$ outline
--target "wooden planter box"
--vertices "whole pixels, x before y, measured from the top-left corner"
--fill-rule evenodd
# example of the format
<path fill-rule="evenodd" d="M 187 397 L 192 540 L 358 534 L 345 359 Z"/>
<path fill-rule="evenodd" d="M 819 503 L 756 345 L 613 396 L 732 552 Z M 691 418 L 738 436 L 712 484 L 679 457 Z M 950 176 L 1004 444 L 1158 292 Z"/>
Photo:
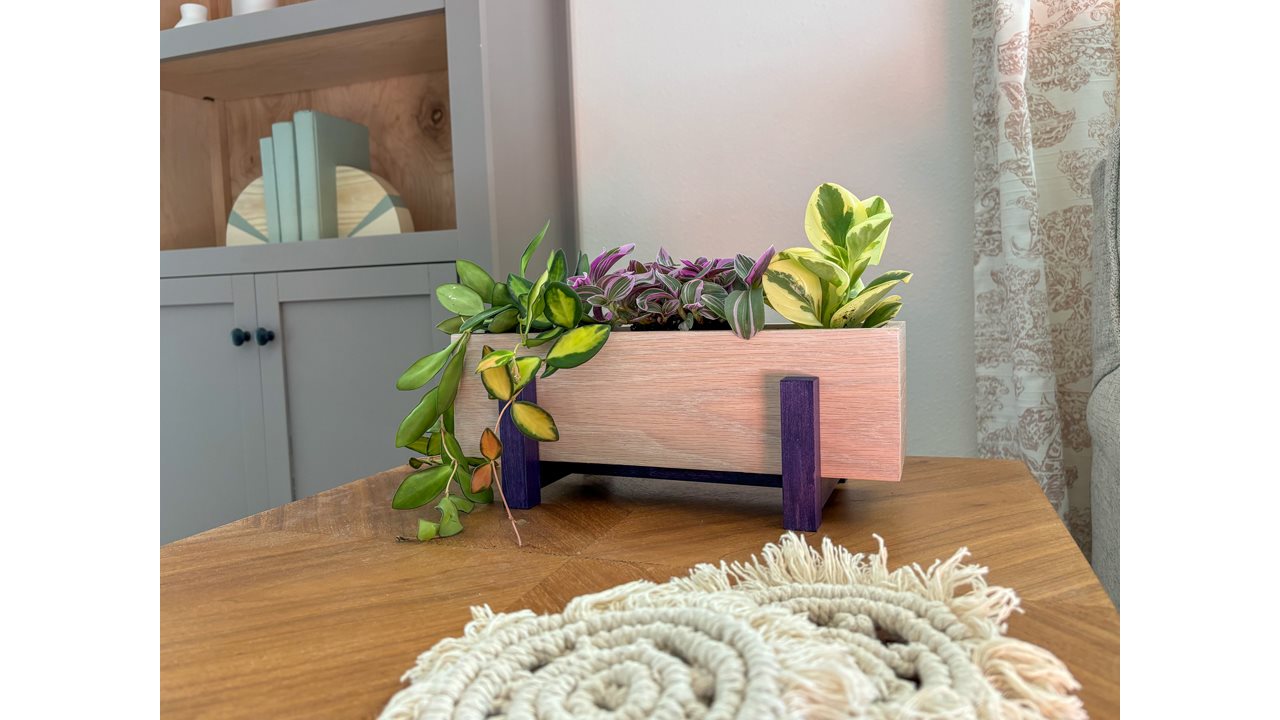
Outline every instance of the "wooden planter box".
<path fill-rule="evenodd" d="M 803 437 L 785 437 L 780 385 L 783 378 L 817 378 L 809 423 L 817 429 L 809 455 L 820 456 L 812 472 L 819 478 L 894 481 L 900 480 L 904 453 L 905 385 L 905 325 L 896 321 L 878 329 L 827 329 L 769 328 L 745 342 L 728 331 L 614 331 L 601 351 L 585 365 L 560 372 L 536 384 L 536 402 L 554 416 L 561 440 L 534 444 L 535 462 L 563 472 L 613 470 L 619 475 L 729 481 L 783 486 L 785 443 L 797 447 L 793 456 L 805 455 Z M 489 398 L 475 371 L 484 344 L 500 349 L 514 348 L 518 335 L 472 335 L 455 408 L 456 431 L 461 438 L 475 438 L 496 419 L 497 403 Z M 503 476 L 513 474 L 512 449 L 504 436 L 507 453 Z M 833 481 L 815 489 L 819 510 Z M 793 426 L 807 422 L 791 410 Z"/>

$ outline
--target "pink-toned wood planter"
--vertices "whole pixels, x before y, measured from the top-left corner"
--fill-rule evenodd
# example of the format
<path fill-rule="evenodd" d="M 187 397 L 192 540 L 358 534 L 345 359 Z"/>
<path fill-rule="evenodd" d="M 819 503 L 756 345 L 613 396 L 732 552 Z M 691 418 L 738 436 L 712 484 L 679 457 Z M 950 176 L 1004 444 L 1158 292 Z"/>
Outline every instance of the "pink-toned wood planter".
<path fill-rule="evenodd" d="M 750 479 L 772 475 L 784 489 L 784 444 L 790 445 L 793 458 L 805 455 L 805 440 L 793 428 L 784 438 L 780 380 L 815 378 L 810 421 L 817 431 L 807 455 L 818 454 L 814 478 L 896 481 L 901 477 L 904 452 L 905 384 L 905 325 L 897 321 L 876 329 L 832 329 L 768 328 L 747 342 L 726 331 L 614 331 L 598 354 L 583 366 L 559 372 L 536 384 L 536 402 L 553 415 L 559 430 L 560 441 L 536 444 L 534 464 L 571 471 L 578 466 L 621 466 L 627 470 L 669 469 L 674 472 L 631 473 L 639 476 L 716 480 L 715 473 L 726 473 L 725 481 L 774 484 Z M 501 349 L 514 348 L 518 335 L 472 335 L 455 406 L 456 433 L 462 438 L 475 438 L 495 421 L 497 407 L 474 372 L 484 344 Z M 804 400 L 793 400 L 791 428 L 804 426 Z M 511 445 L 504 436 L 507 451 L 504 476 L 514 471 Z M 813 490 L 819 510 L 832 482 Z"/>

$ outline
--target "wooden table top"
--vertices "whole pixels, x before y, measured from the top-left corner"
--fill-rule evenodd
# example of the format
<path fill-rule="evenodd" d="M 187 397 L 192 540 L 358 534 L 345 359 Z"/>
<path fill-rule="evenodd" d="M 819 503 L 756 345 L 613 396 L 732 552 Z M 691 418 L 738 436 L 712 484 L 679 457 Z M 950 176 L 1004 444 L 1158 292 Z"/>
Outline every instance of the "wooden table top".
<path fill-rule="evenodd" d="M 671 481 L 571 476 L 543 489 L 543 505 L 517 514 L 526 546 L 517 549 L 500 507 L 476 507 L 458 536 L 425 544 L 396 542 L 396 535 L 415 535 L 418 511 L 391 511 L 388 502 L 408 467 L 382 473 L 161 547 L 161 709 L 165 718 L 374 717 L 401 684 L 399 678 L 420 653 L 442 638 L 460 634 L 473 604 L 487 604 L 497 611 L 558 611 L 569 598 L 636 579 L 665 580 L 701 562 L 745 559 L 782 534 L 780 490 Z M 1119 717 L 1119 615 L 1029 473 L 1019 462 L 912 457 L 900 483 L 851 482 L 834 491 L 819 532 L 855 551 L 875 551 L 874 532 L 886 539 L 891 567 L 946 558 L 961 545 L 972 550 L 971 561 L 990 567 L 989 582 L 1018 590 L 1025 613 L 1012 616 L 1008 634 L 1048 648 L 1064 661 L 1084 687 L 1081 694 L 1091 718 Z"/>

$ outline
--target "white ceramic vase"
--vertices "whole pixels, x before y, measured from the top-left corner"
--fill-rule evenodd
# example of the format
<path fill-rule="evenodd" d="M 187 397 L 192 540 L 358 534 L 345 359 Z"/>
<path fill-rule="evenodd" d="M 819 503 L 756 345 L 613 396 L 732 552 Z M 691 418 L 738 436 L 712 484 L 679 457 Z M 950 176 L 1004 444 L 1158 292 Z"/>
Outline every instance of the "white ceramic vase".
<path fill-rule="evenodd" d="M 180 20 L 175 24 L 175 28 L 201 23 L 208 21 L 208 8 L 202 4 L 194 3 L 184 3 L 179 6 L 180 16 Z"/>
<path fill-rule="evenodd" d="M 276 8 L 278 4 L 278 0 L 232 0 L 232 15 L 241 15 Z"/>

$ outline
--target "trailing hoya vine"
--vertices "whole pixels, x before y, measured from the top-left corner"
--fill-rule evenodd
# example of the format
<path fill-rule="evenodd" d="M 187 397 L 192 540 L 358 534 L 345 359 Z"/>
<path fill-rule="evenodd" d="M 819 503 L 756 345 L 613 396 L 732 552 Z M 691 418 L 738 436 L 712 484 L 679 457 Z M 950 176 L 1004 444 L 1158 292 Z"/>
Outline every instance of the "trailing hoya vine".
<path fill-rule="evenodd" d="M 559 436 L 553 417 L 537 404 L 519 399 L 521 392 L 540 371 L 544 379 L 559 370 L 577 367 L 592 358 L 607 341 L 612 326 L 591 321 L 577 292 L 568 283 L 567 257 L 559 248 L 550 255 L 546 269 L 534 280 L 526 278 L 529 262 L 544 238 L 549 222 L 531 241 L 522 255 L 519 274 L 509 274 L 504 282 L 497 282 L 481 267 L 464 259 L 455 262 L 459 281 L 435 289 L 442 306 L 456 314 L 436 327 L 455 336 L 446 348 L 419 359 L 398 378 L 397 389 L 418 390 L 440 375 L 440 380 L 399 424 L 395 444 L 420 454 L 409 461 L 416 471 L 403 481 L 392 499 L 394 509 L 413 509 L 438 499 L 439 522 L 419 519 L 418 540 L 450 536 L 462 531 L 459 513 L 469 513 L 476 503 L 491 503 L 495 491 L 503 503 L 519 544 L 520 533 L 501 489 L 502 446 L 497 429 L 508 412 L 518 430 L 537 441 L 556 441 Z M 519 338 L 514 348 L 497 350 L 486 346 L 476 371 L 489 394 L 503 403 L 493 428 L 486 428 L 479 439 L 480 456 L 467 456 L 454 432 L 454 404 L 464 368 L 468 343 L 473 333 L 506 333 L 515 330 Z M 520 352 L 554 341 L 545 358 Z M 586 255 L 576 265 L 587 272 Z"/>
<path fill-rule="evenodd" d="M 812 248 L 799 247 L 777 252 L 771 246 L 756 258 L 740 254 L 733 259 L 675 260 L 663 249 L 652 263 L 632 260 L 618 267 L 636 247 L 632 244 L 608 249 L 592 260 L 581 253 L 571 275 L 566 254 L 558 249 L 549 255 L 546 267 L 535 279 L 527 277 L 529 263 L 546 234 L 549 223 L 531 240 L 521 257 L 519 274 L 509 273 L 504 282 L 495 281 L 483 268 L 465 259 L 455 262 L 459 281 L 435 289 L 442 306 L 457 314 L 436 326 L 453 337 L 448 347 L 417 360 L 397 379 L 398 390 L 420 390 L 439 375 L 437 385 L 425 393 L 396 430 L 396 445 L 415 451 L 409 462 L 415 471 L 402 482 L 391 501 L 395 509 L 415 509 L 435 501 L 440 520 L 419 519 L 418 541 L 461 533 L 460 514 L 469 513 L 476 503 L 492 503 L 496 490 L 519 543 L 520 533 L 501 489 L 502 446 L 497 428 L 507 413 L 521 433 L 543 443 L 560 439 L 553 416 L 537 404 L 519 399 L 523 390 L 540 372 L 542 378 L 586 363 L 603 348 L 613 328 L 690 330 L 727 328 L 746 340 L 764 328 L 766 304 L 799 326 L 835 328 L 875 328 L 894 318 L 902 307 L 901 298 L 889 292 L 912 277 L 908 271 L 892 271 L 864 284 L 861 277 L 868 266 L 879 263 L 893 216 L 885 200 L 877 196 L 863 202 L 838 185 L 824 183 L 813 192 L 806 211 L 805 230 Z M 473 333 L 514 333 L 519 339 L 511 349 L 495 349 L 485 344 L 476 370 L 489 394 L 503 404 L 492 428 L 486 428 L 478 440 L 479 456 L 467 455 L 454 431 L 454 407 L 469 342 Z M 526 351 L 553 342 L 544 358 Z"/>

